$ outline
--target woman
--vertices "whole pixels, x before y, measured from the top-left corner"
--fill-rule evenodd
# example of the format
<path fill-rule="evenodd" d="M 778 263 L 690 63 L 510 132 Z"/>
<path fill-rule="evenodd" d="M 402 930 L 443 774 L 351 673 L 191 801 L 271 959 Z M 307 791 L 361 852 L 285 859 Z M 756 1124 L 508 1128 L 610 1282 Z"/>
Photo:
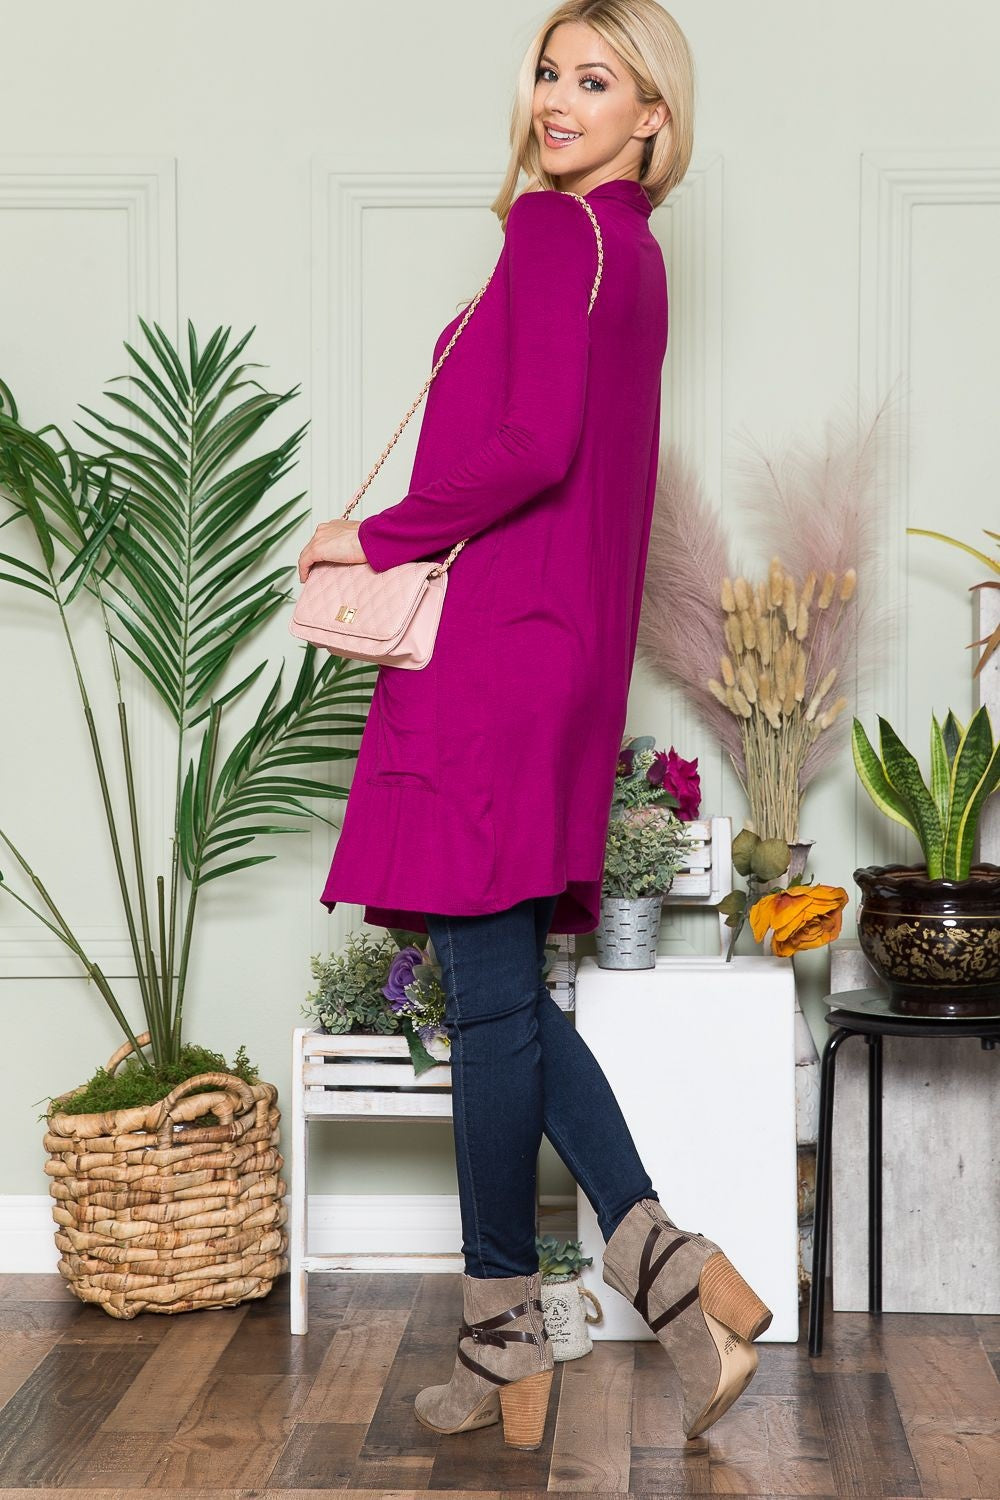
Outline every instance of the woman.
<path fill-rule="evenodd" d="M 369 562 L 376 571 L 445 553 L 468 538 L 453 564 L 432 659 L 421 671 L 381 667 L 323 903 L 363 903 L 367 922 L 428 933 L 442 968 L 452 1060 L 454 1129 L 465 1261 L 463 1318 L 452 1379 L 418 1393 L 415 1413 L 424 1424 L 447 1434 L 503 1420 L 506 1442 L 536 1448 L 541 1440 L 554 1360 L 542 1321 L 535 1237 L 535 1169 L 543 1130 L 592 1201 L 606 1242 L 603 1277 L 636 1304 L 674 1360 L 684 1386 L 684 1432 L 694 1437 L 724 1412 L 752 1378 L 758 1359 L 751 1342 L 772 1317 L 711 1240 L 678 1228 L 661 1207 L 609 1083 L 541 978 L 546 934 L 591 931 L 598 920 L 606 832 L 634 656 L 658 460 L 661 374 L 667 339 L 666 273 L 648 216 L 683 177 L 691 155 L 693 78 L 684 34 L 655 0 L 568 0 L 547 19 L 523 59 L 512 123 L 512 158 L 494 208 L 505 225 L 505 243 L 489 286 L 430 387 L 407 496 L 378 515 L 321 523 L 299 559 L 302 580 L 314 562 Z M 570 193 L 583 195 L 598 220 L 604 247 L 599 290 L 588 315 L 600 255 L 590 215 Z M 455 331 L 461 314 L 439 334 L 434 363 Z M 514 197 L 522 168 L 531 186 Z"/>

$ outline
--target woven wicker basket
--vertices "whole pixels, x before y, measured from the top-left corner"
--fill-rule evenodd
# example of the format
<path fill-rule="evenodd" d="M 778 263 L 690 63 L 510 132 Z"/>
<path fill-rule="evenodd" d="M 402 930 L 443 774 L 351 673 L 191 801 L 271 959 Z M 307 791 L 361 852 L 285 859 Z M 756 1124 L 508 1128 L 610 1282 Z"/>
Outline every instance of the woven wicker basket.
<path fill-rule="evenodd" d="M 279 1114 L 274 1084 L 249 1085 L 232 1073 L 203 1073 L 184 1082 L 155 1104 L 95 1114 L 53 1113 L 44 1138 L 60 1261 L 58 1269 L 78 1298 L 98 1304 L 111 1316 L 126 1320 L 145 1310 L 168 1313 L 231 1305 L 268 1294 L 275 1278 L 288 1269 L 282 1155 L 277 1151 Z M 211 1111 L 220 1120 L 217 1125 L 197 1127 L 183 1124 Z M 133 1049 L 127 1042 L 108 1060 L 111 1073 Z M 53 1101 L 63 1107 L 81 1090 L 75 1089 Z M 136 1039 L 144 1046 L 150 1038 L 146 1032 Z"/>

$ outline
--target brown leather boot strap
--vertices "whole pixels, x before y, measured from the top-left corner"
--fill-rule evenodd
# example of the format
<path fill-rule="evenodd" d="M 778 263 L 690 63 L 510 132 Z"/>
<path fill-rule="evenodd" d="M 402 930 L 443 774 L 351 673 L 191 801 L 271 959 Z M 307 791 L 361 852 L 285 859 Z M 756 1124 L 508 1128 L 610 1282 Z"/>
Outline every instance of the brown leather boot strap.
<path fill-rule="evenodd" d="M 470 1369 L 496 1384 L 501 1385 L 509 1382 L 512 1377 L 502 1376 L 484 1366 L 467 1355 L 461 1346 L 462 1337 L 471 1337 L 475 1343 L 490 1344 L 503 1348 L 510 1341 L 533 1343 L 543 1347 L 547 1335 L 530 1330 L 508 1330 L 498 1326 L 527 1313 L 530 1307 L 542 1312 L 544 1306 L 538 1298 L 525 1302 L 492 1317 L 470 1324 L 463 1320 L 459 1330 L 457 1354 L 459 1359 Z"/>
<path fill-rule="evenodd" d="M 633 1302 L 643 1318 L 654 1330 L 674 1316 L 693 1300 L 691 1294 L 686 1294 L 687 1300 L 682 1299 L 664 1314 L 658 1317 L 655 1324 L 650 1322 L 648 1299 L 652 1285 L 666 1261 L 689 1240 L 689 1236 L 679 1233 L 656 1259 L 652 1261 L 652 1251 L 658 1236 L 664 1230 L 662 1225 L 655 1223 L 651 1226 L 641 1253 L 637 1289 Z M 693 1293 L 697 1296 L 697 1285 Z"/>

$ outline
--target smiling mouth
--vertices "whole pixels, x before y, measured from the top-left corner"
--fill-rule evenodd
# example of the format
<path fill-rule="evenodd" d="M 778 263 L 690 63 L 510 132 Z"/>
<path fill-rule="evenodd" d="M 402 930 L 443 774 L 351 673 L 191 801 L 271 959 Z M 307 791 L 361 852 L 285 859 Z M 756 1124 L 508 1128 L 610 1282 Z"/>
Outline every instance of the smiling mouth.
<path fill-rule="evenodd" d="M 580 136 L 581 132 L 562 131 L 543 124 L 544 139 L 547 144 L 563 146 L 570 144 Z"/>

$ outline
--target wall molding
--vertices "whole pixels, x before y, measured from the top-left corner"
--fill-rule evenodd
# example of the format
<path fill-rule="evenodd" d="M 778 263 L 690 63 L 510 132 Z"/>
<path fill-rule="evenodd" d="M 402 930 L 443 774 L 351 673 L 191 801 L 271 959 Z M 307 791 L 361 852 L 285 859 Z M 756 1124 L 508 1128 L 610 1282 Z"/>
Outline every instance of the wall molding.
<path fill-rule="evenodd" d="M 941 208 L 988 203 L 1000 205 L 1000 152 L 997 148 L 940 150 L 905 149 L 864 152 L 860 164 L 860 215 L 858 385 L 860 402 L 871 412 L 888 396 L 899 391 L 899 420 L 893 423 L 894 442 L 885 445 L 884 460 L 876 475 L 881 523 L 879 544 L 892 614 L 905 617 L 908 604 L 907 527 L 911 515 L 910 481 L 911 425 L 909 381 L 912 334 L 911 264 L 915 213 L 928 206 Z M 858 865 L 906 860 L 907 832 L 900 825 L 873 817 L 866 793 L 855 778 L 855 852 Z M 870 725 L 873 705 L 906 739 L 908 662 L 905 637 L 891 664 L 884 667 L 859 703 L 859 715 Z"/>
<path fill-rule="evenodd" d="M 118 216 L 126 248 L 127 284 L 127 326 L 120 331 L 140 351 L 146 344 L 138 320 L 156 321 L 176 343 L 177 321 L 177 258 L 176 159 L 169 157 L 115 155 L 9 155 L 0 155 L 0 214 L 40 212 L 66 214 L 100 211 Z M 139 812 L 148 886 L 153 869 L 169 859 L 174 785 L 154 692 L 131 662 L 122 655 L 121 668 L 131 711 L 129 726 L 135 764 L 145 767 L 144 785 L 154 790 L 143 797 Z M 84 978 L 86 973 L 71 951 L 37 921 L 0 925 L 0 978 Z M 136 977 L 126 925 L 80 927 L 66 917 L 87 955 L 113 977 Z M 65 235 L 68 276 L 73 277 L 73 259 L 78 238 L 71 229 Z M 5 852 L 5 870 L 16 870 L 12 858 Z M 104 743 L 111 747 L 117 743 L 109 732 Z M 118 409 L 115 420 L 132 420 Z M 155 896 L 154 887 L 146 892 L 151 904 Z M 25 878 L 17 869 L 18 889 Z M 123 797 L 115 807 L 126 811 Z"/>

